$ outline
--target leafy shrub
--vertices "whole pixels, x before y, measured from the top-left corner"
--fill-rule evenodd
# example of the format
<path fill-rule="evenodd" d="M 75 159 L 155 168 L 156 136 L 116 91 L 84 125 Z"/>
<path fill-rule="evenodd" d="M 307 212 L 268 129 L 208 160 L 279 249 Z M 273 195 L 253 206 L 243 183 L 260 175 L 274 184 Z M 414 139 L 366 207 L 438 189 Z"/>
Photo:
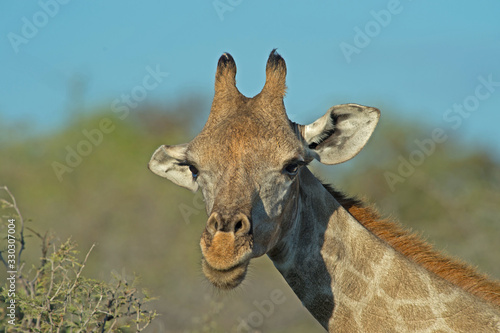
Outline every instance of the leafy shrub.
<path fill-rule="evenodd" d="M 136 277 L 130 283 L 124 276 L 114 275 L 109 283 L 85 277 L 82 273 L 94 246 L 87 252 L 83 260 L 78 258 L 77 245 L 70 239 L 57 245 L 54 237 L 48 234 L 42 235 L 30 229 L 25 228 L 42 240 L 40 264 L 27 269 L 21 259 L 22 253 L 25 248 L 25 230 L 24 221 L 14 197 L 6 186 L 0 188 L 8 194 L 9 199 L 0 199 L 2 214 L 0 218 L 0 231 L 5 244 L 1 246 L 0 259 L 6 267 L 7 279 L 0 293 L 0 332 L 17 332 L 21 331 L 48 332 L 139 332 L 145 329 L 157 315 L 155 311 L 146 309 L 145 305 L 152 300 L 145 291 L 138 292 Z"/>

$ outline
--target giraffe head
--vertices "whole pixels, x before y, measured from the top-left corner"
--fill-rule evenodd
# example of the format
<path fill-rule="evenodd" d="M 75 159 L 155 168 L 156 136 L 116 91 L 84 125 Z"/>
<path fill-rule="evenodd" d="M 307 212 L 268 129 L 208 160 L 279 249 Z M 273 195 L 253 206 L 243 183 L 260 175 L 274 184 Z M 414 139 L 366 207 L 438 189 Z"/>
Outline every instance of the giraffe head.
<path fill-rule="evenodd" d="M 243 281 L 250 260 L 272 250 L 297 214 L 300 183 L 300 175 L 305 165 L 314 159 L 326 164 L 337 164 L 353 158 L 364 146 L 374 129 L 380 115 L 378 109 L 352 104 L 339 105 L 330 108 L 326 114 L 311 124 L 303 126 L 293 123 L 287 117 L 283 101 L 285 90 L 286 65 L 282 57 L 273 50 L 268 59 L 266 69 L 266 82 L 261 92 L 253 98 L 247 98 L 238 91 L 235 81 L 236 66 L 232 57 L 226 53 L 219 58 L 215 80 L 215 93 L 209 117 L 202 131 L 190 143 L 160 146 L 152 156 L 149 167 L 154 173 L 170 180 L 176 184 L 194 191 L 201 190 L 205 201 L 208 219 L 200 241 L 203 272 L 210 282 L 222 289 L 232 289 Z"/>

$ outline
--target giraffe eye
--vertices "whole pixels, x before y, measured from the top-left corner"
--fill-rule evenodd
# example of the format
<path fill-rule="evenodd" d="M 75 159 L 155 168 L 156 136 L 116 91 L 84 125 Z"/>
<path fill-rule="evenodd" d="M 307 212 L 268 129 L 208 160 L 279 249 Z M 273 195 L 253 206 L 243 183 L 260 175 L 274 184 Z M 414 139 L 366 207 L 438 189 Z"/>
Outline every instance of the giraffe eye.
<path fill-rule="evenodd" d="M 189 170 L 191 171 L 193 178 L 195 178 L 196 179 L 199 173 L 199 170 L 195 167 L 193 165 L 189 165 Z"/>
<path fill-rule="evenodd" d="M 295 176 L 297 173 L 299 169 L 299 164 L 297 163 L 291 163 L 287 165 L 284 170 L 285 170 L 285 172 L 291 176 Z"/>

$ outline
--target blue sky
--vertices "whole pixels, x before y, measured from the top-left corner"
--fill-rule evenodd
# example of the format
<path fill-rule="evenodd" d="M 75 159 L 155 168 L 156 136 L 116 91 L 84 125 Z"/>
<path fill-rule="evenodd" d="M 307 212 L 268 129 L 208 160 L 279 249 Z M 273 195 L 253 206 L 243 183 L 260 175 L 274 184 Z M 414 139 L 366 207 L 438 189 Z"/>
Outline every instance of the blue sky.
<path fill-rule="evenodd" d="M 378 107 L 389 117 L 397 116 L 439 127 L 470 142 L 486 145 L 500 154 L 500 36 L 500 1 L 433 1 L 427 0 L 327 1 L 307 2 L 248 0 L 192 1 L 106 1 L 42 0 L 38 2 L 4 1 L 0 5 L 0 121 L 12 124 L 27 121 L 35 123 L 38 131 L 54 129 L 66 122 L 73 107 L 70 87 L 77 77 L 87 82 L 81 99 L 85 108 L 108 107 L 124 93 L 129 93 L 143 81 L 150 68 L 169 73 L 154 88 L 147 91 L 147 100 L 164 104 L 195 91 L 208 98 L 212 97 L 215 68 L 219 56 L 226 51 L 233 55 L 238 66 L 237 82 L 241 92 L 249 96 L 257 94 L 264 84 L 266 58 L 274 47 L 286 59 L 288 70 L 287 83 L 289 88 L 285 104 L 292 120 L 304 123 L 312 122 L 334 104 L 353 102 Z"/>

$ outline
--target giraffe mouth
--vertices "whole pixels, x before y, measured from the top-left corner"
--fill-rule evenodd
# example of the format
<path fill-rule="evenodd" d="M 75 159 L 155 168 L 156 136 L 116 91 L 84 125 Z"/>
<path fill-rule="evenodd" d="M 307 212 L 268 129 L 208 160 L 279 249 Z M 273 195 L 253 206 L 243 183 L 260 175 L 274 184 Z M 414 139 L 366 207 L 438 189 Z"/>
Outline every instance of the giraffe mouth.
<path fill-rule="evenodd" d="M 209 281 L 216 287 L 220 289 L 228 290 L 233 289 L 239 285 L 245 278 L 248 266 L 250 260 L 248 260 L 226 269 L 217 269 L 210 265 L 206 259 L 202 257 L 202 269 L 204 274 Z"/>
<path fill-rule="evenodd" d="M 202 253 L 202 270 L 207 279 L 217 288 L 228 290 L 237 287 L 245 278 L 249 262 L 252 257 L 252 250 L 253 240 L 252 235 L 239 236 L 232 232 L 226 232 L 218 231 L 213 235 L 205 229 L 202 235 L 200 242 Z"/>

